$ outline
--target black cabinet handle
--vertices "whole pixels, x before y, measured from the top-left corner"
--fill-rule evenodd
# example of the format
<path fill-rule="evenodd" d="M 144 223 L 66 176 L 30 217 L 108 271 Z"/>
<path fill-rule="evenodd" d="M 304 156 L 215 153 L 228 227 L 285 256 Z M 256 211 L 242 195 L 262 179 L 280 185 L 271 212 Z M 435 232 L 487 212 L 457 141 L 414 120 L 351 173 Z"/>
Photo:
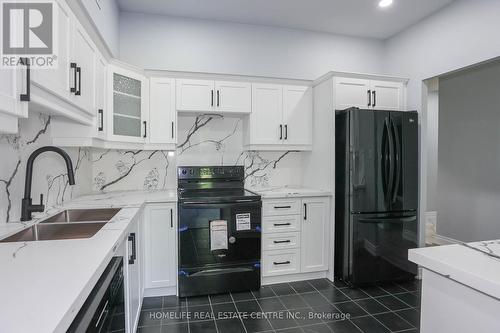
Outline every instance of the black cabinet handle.
<path fill-rule="evenodd" d="M 304 203 L 304 220 L 307 220 L 307 205 L 308 204 Z"/>
<path fill-rule="evenodd" d="M 135 263 L 136 257 L 136 234 L 134 233 L 130 233 L 128 237 L 128 241 L 131 242 L 132 248 L 132 254 L 130 255 L 128 263 L 130 264 L 130 265 Z"/>
<path fill-rule="evenodd" d="M 146 138 L 147 136 L 147 123 L 148 122 L 144 121 L 143 120 L 144 132 L 143 138 Z"/>
<path fill-rule="evenodd" d="M 372 93 L 373 97 L 373 105 L 371 106 L 375 107 L 376 105 L 376 93 L 375 89 Z"/>
<path fill-rule="evenodd" d="M 70 92 L 75 93 L 76 93 L 77 89 L 77 64 L 73 62 L 71 63 L 70 64 L 70 68 L 74 70 L 74 83 L 73 87 L 70 87 Z"/>
<path fill-rule="evenodd" d="M 24 94 L 20 94 L 20 101 L 24 101 L 29 102 L 30 100 L 30 88 L 31 84 L 30 79 L 30 63 L 28 58 L 26 56 L 25 58 L 21 58 L 21 65 L 22 63 L 25 67 L 26 65 L 26 91 Z"/>
<path fill-rule="evenodd" d="M 214 104 L 214 91 L 212 88 L 211 93 L 211 105 L 213 108 Z"/>
<path fill-rule="evenodd" d="M 290 243 L 292 241 L 288 240 L 285 240 L 281 241 L 273 241 L 273 243 L 278 244 L 286 243 Z"/>
<path fill-rule="evenodd" d="M 218 89 L 217 91 L 217 107 L 221 106 L 220 105 L 220 93 Z"/>
<path fill-rule="evenodd" d="M 289 261 L 286 261 L 282 262 L 273 262 L 274 265 L 286 265 L 292 263 Z"/>
<path fill-rule="evenodd" d="M 98 131 L 103 131 L 103 109 L 99 109 L 98 112 L 98 113 L 100 117 L 100 123 L 98 129 Z"/>
<path fill-rule="evenodd" d="M 173 140 L 174 137 L 174 121 L 172 121 L 171 124 L 171 136 Z"/>
<path fill-rule="evenodd" d="M 76 92 L 75 91 L 75 95 L 80 96 L 81 94 L 81 67 L 77 67 L 76 70 L 77 75 L 78 73 L 78 88 Z"/>
<path fill-rule="evenodd" d="M 171 228 L 173 228 L 173 209 L 170 209 L 170 223 L 171 221 L 170 225 L 171 223 Z"/>
<path fill-rule="evenodd" d="M 289 205 L 285 206 L 274 206 L 274 209 L 289 209 L 292 207 Z"/>
<path fill-rule="evenodd" d="M 282 140 L 283 138 L 283 125 L 280 124 L 280 138 L 278 139 Z"/>
<path fill-rule="evenodd" d="M 368 102 L 367 106 L 370 107 L 371 105 L 371 90 L 367 90 Z"/>
<path fill-rule="evenodd" d="M 285 138 L 283 139 L 287 140 L 288 136 L 288 129 L 286 128 L 288 128 L 287 124 L 284 125 L 285 131 Z"/>
<path fill-rule="evenodd" d="M 272 225 L 277 226 L 289 226 L 292 224 L 290 223 L 275 223 Z"/>

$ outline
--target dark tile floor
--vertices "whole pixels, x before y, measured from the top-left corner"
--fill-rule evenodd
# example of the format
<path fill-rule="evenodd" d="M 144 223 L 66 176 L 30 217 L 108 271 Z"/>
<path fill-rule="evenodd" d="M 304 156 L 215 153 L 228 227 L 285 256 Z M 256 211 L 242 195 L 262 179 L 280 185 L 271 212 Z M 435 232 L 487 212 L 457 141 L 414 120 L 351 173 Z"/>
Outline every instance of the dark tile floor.
<path fill-rule="evenodd" d="M 259 291 L 186 298 L 179 298 L 172 296 L 144 298 L 138 332 L 171 333 L 240 333 L 268 332 L 293 333 L 342 333 L 415 332 L 419 332 L 420 302 L 420 281 L 415 281 L 398 284 L 389 284 L 357 289 L 349 288 L 340 281 L 333 283 L 324 279 L 263 286 Z"/>

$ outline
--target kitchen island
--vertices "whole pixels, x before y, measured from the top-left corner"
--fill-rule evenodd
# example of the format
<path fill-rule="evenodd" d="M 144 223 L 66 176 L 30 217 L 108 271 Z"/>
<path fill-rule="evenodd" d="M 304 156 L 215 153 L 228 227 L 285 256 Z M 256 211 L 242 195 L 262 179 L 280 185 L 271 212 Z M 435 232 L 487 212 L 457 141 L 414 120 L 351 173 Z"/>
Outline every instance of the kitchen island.
<path fill-rule="evenodd" d="M 500 332 L 500 240 L 448 245 L 409 250 L 409 260 L 418 264 L 422 269 L 421 333 L 480 332 Z"/>

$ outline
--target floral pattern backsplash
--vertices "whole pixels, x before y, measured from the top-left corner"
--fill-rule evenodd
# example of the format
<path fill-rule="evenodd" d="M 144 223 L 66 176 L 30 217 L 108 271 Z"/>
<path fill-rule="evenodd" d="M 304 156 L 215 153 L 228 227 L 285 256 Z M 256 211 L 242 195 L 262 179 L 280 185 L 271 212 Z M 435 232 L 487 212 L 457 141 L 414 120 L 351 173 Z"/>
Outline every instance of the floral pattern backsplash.
<path fill-rule="evenodd" d="M 178 121 L 178 144 L 175 152 L 157 151 L 142 151 L 94 150 L 92 159 L 93 163 L 93 191 L 104 191 L 140 189 L 145 190 L 171 189 L 176 188 L 176 167 L 182 165 L 245 165 L 246 187 L 262 187 L 292 185 L 300 185 L 300 171 L 301 158 L 299 153 L 291 151 L 283 152 L 269 152 L 243 151 L 243 144 L 242 117 L 228 117 L 217 114 L 208 114 L 196 116 L 179 116 Z"/>
<path fill-rule="evenodd" d="M 72 158 L 76 179 L 76 185 L 70 187 L 63 159 L 54 153 L 46 153 L 39 156 L 35 162 L 31 197 L 34 203 L 38 203 L 40 194 L 43 194 L 46 208 L 53 207 L 82 194 L 123 190 L 149 190 L 176 189 L 176 167 L 182 165 L 241 165 L 245 167 L 246 186 L 253 188 L 290 185 L 300 185 L 301 154 L 293 151 L 277 152 L 243 151 L 243 119 L 239 117 L 228 117 L 216 114 L 193 116 L 178 116 L 178 143 L 175 151 L 107 150 L 84 148 L 64 148 Z M 51 145 L 51 117 L 31 112 L 29 118 L 20 120 L 18 134 L 8 135 L 0 135 L 0 153 L 2 157 L 0 164 L 0 223 L 19 220 L 21 203 L 23 197 L 26 162 L 31 152 L 42 146 Z"/>
<path fill-rule="evenodd" d="M 30 112 L 30 118 L 19 120 L 19 129 L 18 134 L 0 134 L 0 223 L 20 220 L 21 200 L 24 195 L 24 190 L 26 162 L 30 154 L 39 147 L 51 145 L 50 132 L 51 117 L 44 115 Z M 34 163 L 33 174 L 32 193 L 33 203 L 39 203 L 40 194 L 44 194 L 44 202 L 46 209 L 63 203 L 71 198 L 91 191 L 91 179 L 92 175 L 91 152 L 90 148 L 65 148 L 72 160 L 74 169 L 76 182 L 74 186 L 69 186 L 65 162 L 60 156 L 52 152 L 39 155 Z"/>

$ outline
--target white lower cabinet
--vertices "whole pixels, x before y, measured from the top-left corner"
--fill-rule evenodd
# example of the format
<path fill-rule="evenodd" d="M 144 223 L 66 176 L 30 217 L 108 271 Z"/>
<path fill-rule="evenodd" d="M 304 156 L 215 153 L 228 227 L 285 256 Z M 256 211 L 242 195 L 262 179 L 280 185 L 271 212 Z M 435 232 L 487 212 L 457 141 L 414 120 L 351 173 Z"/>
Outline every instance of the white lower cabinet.
<path fill-rule="evenodd" d="M 167 288 L 175 289 L 177 282 L 177 212 L 175 202 L 168 204 L 148 204 L 145 209 L 144 240 L 145 270 L 145 289 Z M 159 292 L 165 294 L 165 289 Z"/>
<path fill-rule="evenodd" d="M 140 231 L 142 222 L 142 214 L 137 214 L 136 220 L 132 222 L 127 232 L 125 243 L 124 271 L 125 291 L 125 302 L 126 322 L 127 332 L 135 332 L 137 327 L 142 303 L 143 292 L 142 283 L 142 256 L 140 252 L 141 246 L 141 242 Z"/>
<path fill-rule="evenodd" d="M 324 270 L 328 270 L 329 234 L 329 199 L 322 197 L 306 198 L 302 200 L 303 208 L 303 215 L 301 231 L 301 272 L 312 272 Z"/>
<path fill-rule="evenodd" d="M 329 230 L 330 226 L 329 197 L 312 197 L 310 198 L 270 199 L 263 199 L 262 240 L 262 274 L 264 278 L 306 273 L 323 272 L 328 271 L 329 245 Z"/>

